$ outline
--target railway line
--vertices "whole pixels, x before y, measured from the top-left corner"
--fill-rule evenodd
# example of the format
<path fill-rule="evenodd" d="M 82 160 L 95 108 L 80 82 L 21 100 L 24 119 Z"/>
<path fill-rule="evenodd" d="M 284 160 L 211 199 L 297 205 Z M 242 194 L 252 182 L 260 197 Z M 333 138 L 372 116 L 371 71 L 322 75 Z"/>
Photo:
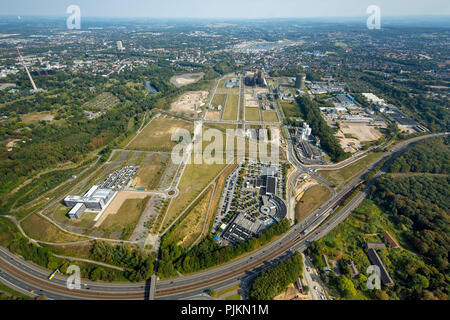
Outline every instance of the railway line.
<path fill-rule="evenodd" d="M 293 253 L 298 250 L 304 250 L 309 242 L 319 239 L 339 225 L 359 204 L 367 195 L 367 191 L 373 181 L 383 174 L 384 170 L 378 173 L 349 203 L 333 216 L 332 216 L 341 201 L 361 183 L 365 174 L 372 170 L 387 157 L 403 152 L 409 145 L 424 139 L 449 134 L 443 133 L 419 137 L 399 143 L 335 195 L 329 201 L 314 212 L 306 221 L 296 225 L 284 235 L 262 248 L 239 259 L 203 272 L 184 276 L 180 278 L 158 281 L 158 288 L 156 292 L 156 298 L 162 298 L 206 288 L 223 283 L 230 280 L 239 280 L 241 276 L 250 271 L 263 265 L 267 262 Z M 57 282 L 49 282 L 45 275 L 34 272 L 23 261 L 19 262 L 0 249 L 0 279 L 5 274 L 18 283 L 26 284 L 35 288 L 39 288 L 44 294 L 48 292 L 56 295 L 60 298 L 77 299 L 100 299 L 127 300 L 146 299 L 148 295 L 148 283 L 129 284 L 105 283 L 101 284 L 92 282 L 85 283 L 81 290 L 69 290 L 65 285 L 65 281 L 61 279 Z"/>

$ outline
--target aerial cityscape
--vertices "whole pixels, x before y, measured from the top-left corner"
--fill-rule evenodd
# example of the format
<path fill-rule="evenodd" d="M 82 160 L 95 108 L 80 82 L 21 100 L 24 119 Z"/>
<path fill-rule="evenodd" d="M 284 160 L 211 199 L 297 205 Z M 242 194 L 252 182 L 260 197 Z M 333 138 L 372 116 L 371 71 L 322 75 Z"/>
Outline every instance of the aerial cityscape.
<path fill-rule="evenodd" d="M 169 0 L 165 5 L 152 2 L 152 14 L 145 14 L 143 1 L 129 2 L 127 9 L 115 1 L 104 11 L 89 1 L 43 1 L 41 6 L 21 0 L 0 9 L 0 300 L 108 300 L 295 301 L 299 307 L 311 300 L 450 300 L 450 278 L 448 256 L 450 245 L 449 187 L 450 153 L 450 6 L 444 1 L 431 1 L 435 11 L 414 0 L 404 12 L 383 0 L 379 4 L 362 1 L 341 1 L 348 11 L 322 6 L 323 15 L 304 0 L 305 18 L 296 18 L 297 3 L 283 0 L 277 5 L 266 1 L 252 13 L 247 2 L 240 11 L 235 0 L 200 10 L 200 0 L 191 9 L 185 1 Z M 180 314 L 213 316 L 214 312 L 190 307 Z M 264 309 L 251 309 L 247 314 L 263 315 Z"/>

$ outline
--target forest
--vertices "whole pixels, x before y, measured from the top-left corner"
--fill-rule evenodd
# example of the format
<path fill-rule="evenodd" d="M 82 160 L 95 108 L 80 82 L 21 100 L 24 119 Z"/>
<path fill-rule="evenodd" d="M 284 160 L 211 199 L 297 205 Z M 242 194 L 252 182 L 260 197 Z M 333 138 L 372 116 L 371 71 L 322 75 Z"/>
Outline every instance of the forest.
<path fill-rule="evenodd" d="M 250 291 L 250 299 L 255 300 L 271 300 L 276 296 L 285 291 L 289 285 L 295 282 L 298 278 L 302 276 L 303 266 L 303 260 L 301 254 L 297 252 L 294 255 L 282 261 L 277 265 L 263 272 L 254 279 Z"/>
<path fill-rule="evenodd" d="M 449 182 L 449 178 L 427 177 L 391 178 L 387 177 L 377 181 L 371 192 L 371 197 L 378 206 L 391 214 L 392 220 L 405 231 L 406 236 L 409 242 L 416 252 L 427 258 L 428 262 L 445 275 L 448 271 L 448 250 L 450 243 L 449 225 L 450 221 L 448 213 L 449 213 L 450 205 L 447 200 L 450 196 L 450 192 L 448 188 Z"/>
<path fill-rule="evenodd" d="M 428 139 L 420 142 L 410 149 L 394 161 L 390 168 L 389 172 L 394 173 L 422 173 L 445 174 L 449 174 L 450 164 L 450 152 L 449 147 L 450 139 L 448 136 L 444 138 L 438 138 Z"/>

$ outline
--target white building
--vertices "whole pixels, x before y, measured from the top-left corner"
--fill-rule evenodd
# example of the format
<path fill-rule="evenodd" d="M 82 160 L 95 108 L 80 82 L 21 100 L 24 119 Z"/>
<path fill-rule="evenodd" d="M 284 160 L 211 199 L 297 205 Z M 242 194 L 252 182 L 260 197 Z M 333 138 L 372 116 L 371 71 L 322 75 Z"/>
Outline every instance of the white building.
<path fill-rule="evenodd" d="M 117 48 L 120 52 L 121 51 L 125 50 L 125 46 L 124 48 L 123 45 L 122 41 L 117 41 Z"/>

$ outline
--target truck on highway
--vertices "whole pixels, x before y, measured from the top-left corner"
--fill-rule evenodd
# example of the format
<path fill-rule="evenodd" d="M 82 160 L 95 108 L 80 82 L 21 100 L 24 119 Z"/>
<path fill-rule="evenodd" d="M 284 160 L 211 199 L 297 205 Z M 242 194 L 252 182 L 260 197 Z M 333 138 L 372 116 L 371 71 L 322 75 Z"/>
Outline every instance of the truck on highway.
<path fill-rule="evenodd" d="M 48 280 L 52 281 L 51 280 L 53 279 L 57 272 L 59 272 L 59 270 L 57 269 L 49 276 Z"/>
<path fill-rule="evenodd" d="M 305 229 L 303 232 L 303 235 L 306 235 L 309 231 L 309 229 Z"/>

